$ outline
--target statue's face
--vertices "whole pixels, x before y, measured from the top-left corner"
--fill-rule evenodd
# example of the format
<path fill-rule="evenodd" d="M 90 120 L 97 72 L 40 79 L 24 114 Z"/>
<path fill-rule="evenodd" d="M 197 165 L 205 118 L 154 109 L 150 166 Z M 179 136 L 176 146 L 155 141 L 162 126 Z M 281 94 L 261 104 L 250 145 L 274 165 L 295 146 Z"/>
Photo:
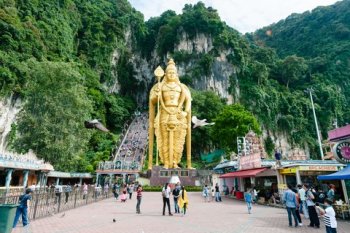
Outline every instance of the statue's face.
<path fill-rule="evenodd" d="M 168 81 L 176 81 L 178 77 L 177 74 L 178 73 L 174 70 L 171 69 L 167 71 L 167 77 Z"/>

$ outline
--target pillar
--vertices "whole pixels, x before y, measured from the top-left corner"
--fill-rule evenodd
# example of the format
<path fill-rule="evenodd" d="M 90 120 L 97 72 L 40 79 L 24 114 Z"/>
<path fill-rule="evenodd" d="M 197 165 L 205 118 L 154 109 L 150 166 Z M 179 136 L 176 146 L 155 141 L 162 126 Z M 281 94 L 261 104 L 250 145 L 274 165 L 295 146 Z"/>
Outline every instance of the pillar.
<path fill-rule="evenodd" d="M 123 178 L 123 184 L 127 183 L 126 182 L 126 174 L 124 174 L 126 173 L 122 174 Z"/>
<path fill-rule="evenodd" d="M 59 185 L 60 178 L 58 176 L 56 179 L 56 185 Z"/>
<path fill-rule="evenodd" d="M 84 178 L 80 177 L 79 181 L 80 187 L 82 184 L 83 179 Z"/>
<path fill-rule="evenodd" d="M 109 174 L 109 186 L 113 185 L 112 184 L 113 174 Z"/>
<path fill-rule="evenodd" d="M 299 169 L 297 167 L 296 172 L 296 179 L 297 185 L 300 184 L 302 184 L 300 173 Z"/>
<path fill-rule="evenodd" d="M 343 191 L 344 197 L 345 200 L 349 200 L 349 199 L 346 186 L 344 179 L 342 179 L 341 182 L 342 187 Z"/>
<path fill-rule="evenodd" d="M 96 184 L 94 185 L 98 186 L 99 182 L 99 178 L 100 174 L 98 172 L 96 175 Z"/>
<path fill-rule="evenodd" d="M 10 187 L 12 177 L 13 169 L 7 169 L 7 173 L 5 185 L 6 189 L 9 189 Z"/>
<path fill-rule="evenodd" d="M 23 173 L 23 186 L 24 188 L 27 187 L 28 182 L 29 170 L 24 170 Z"/>
<path fill-rule="evenodd" d="M 253 188 L 256 184 L 255 183 L 255 177 L 250 177 L 251 185 Z"/>

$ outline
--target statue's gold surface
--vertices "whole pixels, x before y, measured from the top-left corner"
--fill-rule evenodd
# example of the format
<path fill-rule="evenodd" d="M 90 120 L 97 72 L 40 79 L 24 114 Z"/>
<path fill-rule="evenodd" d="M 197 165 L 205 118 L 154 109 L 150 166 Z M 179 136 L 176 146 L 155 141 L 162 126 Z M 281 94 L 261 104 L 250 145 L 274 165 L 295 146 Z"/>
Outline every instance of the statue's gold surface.
<path fill-rule="evenodd" d="M 187 168 L 191 168 L 191 95 L 188 87 L 180 82 L 175 64 L 172 58 L 169 60 L 164 77 L 161 81 L 164 72 L 160 66 L 155 70 L 155 74 L 159 82 L 153 86 L 150 92 L 149 103 L 149 160 L 148 169 L 152 169 L 153 161 L 153 152 L 154 136 L 156 136 L 157 142 L 157 147 L 159 154 L 160 162 L 163 164 L 164 168 L 177 168 L 181 160 L 185 142 L 186 142 L 186 146 Z"/>

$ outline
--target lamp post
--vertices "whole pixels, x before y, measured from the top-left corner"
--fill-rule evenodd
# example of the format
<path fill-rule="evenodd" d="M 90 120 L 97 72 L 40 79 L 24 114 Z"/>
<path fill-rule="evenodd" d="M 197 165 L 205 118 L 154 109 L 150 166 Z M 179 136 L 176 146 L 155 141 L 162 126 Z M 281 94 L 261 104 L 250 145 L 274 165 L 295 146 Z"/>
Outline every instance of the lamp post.
<path fill-rule="evenodd" d="M 312 93 L 314 90 L 312 88 L 308 88 L 304 91 L 307 93 L 309 93 L 312 107 L 313 113 L 315 124 L 316 130 L 318 141 L 321 157 L 322 160 L 324 160 L 324 155 L 323 153 L 322 144 L 320 136 L 320 132 L 319 132 L 317 120 L 315 111 L 314 104 L 313 100 Z"/>

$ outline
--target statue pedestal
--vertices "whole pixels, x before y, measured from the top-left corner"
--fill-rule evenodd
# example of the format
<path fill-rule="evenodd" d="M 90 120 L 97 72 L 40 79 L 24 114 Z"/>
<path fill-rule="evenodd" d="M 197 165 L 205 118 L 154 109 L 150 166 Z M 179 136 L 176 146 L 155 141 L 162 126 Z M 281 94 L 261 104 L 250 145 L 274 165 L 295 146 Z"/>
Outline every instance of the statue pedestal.
<path fill-rule="evenodd" d="M 196 186 L 196 180 L 198 184 L 199 180 L 199 179 L 197 171 L 194 169 L 186 169 L 182 168 L 172 169 L 165 169 L 161 166 L 153 166 L 152 170 L 150 172 L 150 185 L 153 186 L 161 186 L 168 182 L 168 184 L 172 176 L 178 176 L 182 185 L 187 186 Z"/>

